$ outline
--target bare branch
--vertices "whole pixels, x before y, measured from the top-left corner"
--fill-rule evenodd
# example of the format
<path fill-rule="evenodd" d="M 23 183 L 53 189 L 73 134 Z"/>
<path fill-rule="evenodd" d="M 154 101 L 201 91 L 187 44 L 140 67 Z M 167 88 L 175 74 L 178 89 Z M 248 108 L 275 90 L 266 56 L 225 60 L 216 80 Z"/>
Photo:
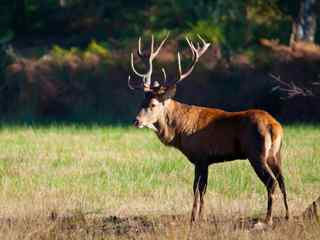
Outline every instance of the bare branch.
<path fill-rule="evenodd" d="M 272 89 L 273 91 L 278 90 L 287 94 L 288 98 L 292 98 L 296 96 L 314 96 L 314 93 L 309 89 L 302 88 L 297 86 L 294 82 L 288 82 L 281 80 L 280 76 L 275 76 L 274 74 L 270 74 L 270 78 L 271 76 L 275 81 L 279 83 L 279 86 L 277 86 Z"/>

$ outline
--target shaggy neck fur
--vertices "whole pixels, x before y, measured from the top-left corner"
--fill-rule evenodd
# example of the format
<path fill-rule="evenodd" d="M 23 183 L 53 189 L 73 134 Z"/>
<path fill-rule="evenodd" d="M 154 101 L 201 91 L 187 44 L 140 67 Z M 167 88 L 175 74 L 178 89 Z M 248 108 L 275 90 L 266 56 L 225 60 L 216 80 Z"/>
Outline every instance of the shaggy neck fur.
<path fill-rule="evenodd" d="M 180 143 L 180 137 L 185 134 L 187 135 L 193 133 L 193 129 L 196 129 L 195 123 L 198 121 L 190 120 L 195 118 L 188 117 L 189 113 L 190 115 L 192 106 L 180 103 L 171 99 L 167 99 L 165 103 L 164 111 L 157 123 L 155 123 L 155 127 L 158 128 L 156 132 L 159 138 L 164 144 L 179 147 Z"/>

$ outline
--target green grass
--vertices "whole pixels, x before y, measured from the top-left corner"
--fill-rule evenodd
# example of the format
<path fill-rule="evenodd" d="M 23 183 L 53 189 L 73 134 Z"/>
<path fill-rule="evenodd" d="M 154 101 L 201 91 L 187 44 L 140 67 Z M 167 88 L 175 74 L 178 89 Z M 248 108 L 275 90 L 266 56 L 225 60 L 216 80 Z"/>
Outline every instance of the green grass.
<path fill-rule="evenodd" d="M 125 127 L 111 127 L 71 125 L 54 125 L 45 127 L 27 127 L 19 126 L 2 127 L 0 131 L 0 214 L 5 215 L 27 215 L 54 210 L 64 212 L 80 209 L 86 212 L 93 212 L 109 214 L 130 214 L 160 212 L 171 213 L 188 212 L 191 207 L 192 196 L 193 166 L 183 155 L 174 149 L 164 146 L 151 131 L 141 130 Z M 298 205 L 302 202 L 306 204 L 320 194 L 320 158 L 320 126 L 297 125 L 285 127 L 285 143 L 283 149 L 283 166 L 291 205 Z M 246 160 L 230 162 L 210 166 L 207 200 L 209 207 L 216 208 L 222 204 L 249 202 L 250 211 L 265 212 L 265 190 Z M 280 199 L 277 208 L 282 209 Z"/>

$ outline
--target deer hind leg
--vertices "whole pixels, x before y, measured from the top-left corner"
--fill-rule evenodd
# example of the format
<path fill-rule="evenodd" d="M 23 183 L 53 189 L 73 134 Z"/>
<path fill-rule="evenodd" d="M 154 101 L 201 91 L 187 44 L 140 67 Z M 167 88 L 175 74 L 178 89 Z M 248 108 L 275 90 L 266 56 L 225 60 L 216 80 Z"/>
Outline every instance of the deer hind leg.
<path fill-rule="evenodd" d="M 195 222 L 198 218 L 199 216 L 202 217 L 204 205 L 204 196 L 206 191 L 208 175 L 208 166 L 204 166 L 196 165 L 195 168 L 195 175 L 193 187 L 194 195 L 194 199 L 191 217 L 191 223 Z"/>
<path fill-rule="evenodd" d="M 286 212 L 286 219 L 289 219 L 290 217 L 288 205 L 287 201 L 287 197 L 286 188 L 283 175 L 282 173 L 281 164 L 281 157 L 280 150 L 275 156 L 268 159 L 268 164 L 270 167 L 272 171 L 278 182 L 280 190 L 281 190 L 283 197 L 284 204 Z"/>
<path fill-rule="evenodd" d="M 257 158 L 249 158 L 249 160 L 256 173 L 259 178 L 263 183 L 265 186 L 267 190 L 268 203 L 267 208 L 267 214 L 265 220 L 266 223 L 270 225 L 272 224 L 272 214 L 274 194 L 275 189 L 276 185 L 276 180 L 273 175 L 272 172 L 264 160 L 265 159 Z"/>

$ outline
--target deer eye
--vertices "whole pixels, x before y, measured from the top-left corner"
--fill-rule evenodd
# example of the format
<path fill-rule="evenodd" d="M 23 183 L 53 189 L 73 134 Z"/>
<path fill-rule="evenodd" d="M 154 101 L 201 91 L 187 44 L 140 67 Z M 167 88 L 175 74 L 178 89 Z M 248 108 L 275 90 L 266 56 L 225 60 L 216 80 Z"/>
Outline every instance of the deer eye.
<path fill-rule="evenodd" d="M 152 108 L 156 107 L 156 104 L 155 103 L 151 103 L 150 107 Z"/>

